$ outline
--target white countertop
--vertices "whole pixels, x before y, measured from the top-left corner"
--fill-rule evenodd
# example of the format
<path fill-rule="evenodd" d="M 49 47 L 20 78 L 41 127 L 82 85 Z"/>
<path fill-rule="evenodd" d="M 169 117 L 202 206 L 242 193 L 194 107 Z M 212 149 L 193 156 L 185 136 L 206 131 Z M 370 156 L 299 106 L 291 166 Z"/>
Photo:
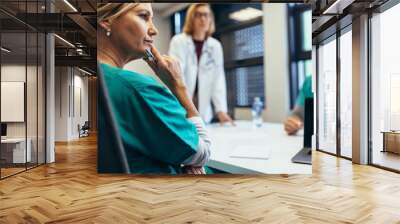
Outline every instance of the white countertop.
<path fill-rule="evenodd" d="M 283 124 L 275 123 L 263 123 L 262 127 L 258 128 L 253 127 L 252 121 L 235 121 L 236 126 L 229 125 L 221 126 L 217 124 L 208 125 L 207 127 L 212 140 L 211 157 L 207 165 L 208 166 L 231 173 L 240 174 L 312 174 L 312 165 L 292 163 L 291 158 L 303 147 L 303 137 L 301 132 L 295 136 L 288 136 L 283 128 Z M 237 158 L 231 157 L 233 150 L 237 150 L 238 147 L 244 149 L 247 147 L 249 148 L 249 156 L 252 157 L 252 150 L 258 151 L 257 154 L 263 149 L 268 150 L 268 159 L 256 158 Z"/>
<path fill-rule="evenodd" d="M 15 143 L 24 142 L 25 140 L 25 138 L 8 138 L 8 137 L 4 139 L 1 139 L 1 143 Z M 26 140 L 30 141 L 30 138 L 29 138 Z"/>

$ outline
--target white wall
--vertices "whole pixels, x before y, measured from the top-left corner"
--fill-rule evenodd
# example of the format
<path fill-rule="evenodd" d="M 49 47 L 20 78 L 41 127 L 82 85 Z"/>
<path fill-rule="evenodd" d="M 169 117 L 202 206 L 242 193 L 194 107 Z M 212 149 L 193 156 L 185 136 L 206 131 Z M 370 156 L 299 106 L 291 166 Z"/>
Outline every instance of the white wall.
<path fill-rule="evenodd" d="M 265 90 L 265 95 L 267 106 L 263 117 L 266 122 L 283 122 L 290 110 L 289 103 L 289 74 L 288 60 L 287 13 L 287 4 L 269 4 L 263 4 L 263 13 L 264 11 L 263 21 L 265 46 L 264 55 Z"/>
<path fill-rule="evenodd" d="M 154 16 L 154 22 L 153 20 L 155 27 L 159 30 L 158 34 L 154 38 L 154 44 L 161 54 L 167 54 L 168 51 L 171 34 L 171 26 L 170 22 L 169 17 Z M 154 73 L 144 60 L 136 60 L 127 64 L 124 68 L 128 70 L 134 71 L 142 74 L 146 74 L 154 76 L 156 75 Z"/>
<path fill-rule="evenodd" d="M 32 74 L 34 67 L 29 65 L 26 67 L 24 63 L 23 65 L 17 64 L 6 64 L 1 66 L 1 81 L 11 81 L 26 82 L 25 78 L 26 74 L 26 68 L 29 75 Z M 25 137 L 25 130 L 26 122 L 7 122 L 7 137 Z M 29 97 L 36 97 L 36 89 L 34 89 L 34 92 L 28 92 L 27 95 Z M 37 116 L 31 117 L 32 113 L 28 113 L 28 121 L 31 122 Z M 32 99 L 27 99 L 28 104 L 32 102 Z M 1 108 L 1 110 L 6 110 L 9 108 Z M 31 123 L 28 128 L 32 127 Z M 31 90 L 30 88 L 26 90 Z M 36 85 L 36 82 L 33 84 Z M 36 109 L 36 103 L 35 106 Z"/>
<path fill-rule="evenodd" d="M 72 127 L 70 134 L 73 138 L 77 138 L 79 137 L 78 128 L 78 124 L 83 125 L 85 121 L 88 121 L 88 77 L 86 76 L 82 76 L 83 73 L 80 73 L 76 74 L 77 70 L 75 70 L 74 81 L 74 90 L 72 98 L 74 99 L 74 107 L 71 109 L 75 110 L 72 114 L 72 123 L 71 127 Z M 80 90 L 80 93 L 77 92 Z"/>
<path fill-rule="evenodd" d="M 69 113 L 68 115 L 68 110 L 69 104 L 68 102 L 69 98 L 68 93 L 69 83 L 69 78 L 68 74 L 69 70 L 68 67 L 56 67 L 55 70 L 55 128 L 55 141 L 68 141 L 68 122 L 67 124 Z"/>
<path fill-rule="evenodd" d="M 25 68 L 26 70 L 25 64 L 21 65 L 17 64 L 7 64 L 1 66 L 2 71 L 1 74 L 1 81 L 20 81 L 25 82 L 25 77 L 26 73 Z"/>
<path fill-rule="evenodd" d="M 88 78 L 81 72 L 75 68 L 67 67 L 56 67 L 56 80 L 55 84 L 56 88 L 55 95 L 55 141 L 67 141 L 79 138 L 78 128 L 78 124 L 83 125 L 88 119 Z M 80 113 L 79 106 L 81 105 L 82 114 Z"/>
<path fill-rule="evenodd" d="M 22 122 L 7 122 L 7 137 L 12 138 L 24 138 L 25 134 L 30 141 L 32 161 L 36 162 L 37 154 L 38 153 L 39 163 L 44 163 L 44 127 L 45 123 L 44 116 L 44 94 L 45 90 L 43 88 L 44 84 L 43 80 L 44 76 L 41 66 L 33 66 L 31 65 L 25 66 L 25 64 L 11 63 L 13 64 L 3 64 L 1 67 L 1 81 L 13 81 L 24 82 L 26 86 L 26 107 L 22 106 L 20 113 L 26 113 L 26 120 Z M 2 107 L 1 110 L 13 113 L 13 111 L 6 111 L 13 109 L 8 107 Z M 7 96 L 2 95 L 2 98 Z"/>
<path fill-rule="evenodd" d="M 1 81 L 18 81 L 25 82 L 26 68 L 24 63 L 24 65 L 14 64 L 10 64 L 6 65 L 2 65 L 1 68 Z M 25 122 L 7 122 L 7 137 L 25 137 Z M 7 110 L 7 108 L 1 108 L 1 110 Z"/>

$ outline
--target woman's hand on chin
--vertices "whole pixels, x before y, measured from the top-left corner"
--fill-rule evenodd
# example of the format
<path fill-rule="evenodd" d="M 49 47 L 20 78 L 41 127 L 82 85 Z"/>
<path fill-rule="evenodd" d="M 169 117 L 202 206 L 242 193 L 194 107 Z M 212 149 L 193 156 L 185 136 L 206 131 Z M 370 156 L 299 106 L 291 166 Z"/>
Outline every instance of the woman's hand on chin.
<path fill-rule="evenodd" d="M 171 91 L 176 97 L 180 103 L 185 109 L 187 113 L 186 112 L 186 117 L 190 118 L 194 116 L 200 116 L 190 97 L 185 84 L 182 77 L 181 67 L 180 69 L 179 61 L 171 57 L 165 55 L 161 56 L 157 49 L 152 46 L 151 51 L 154 57 L 154 60 L 149 60 L 148 58 L 144 58 L 144 59 L 154 71 L 160 79 Z"/>
<path fill-rule="evenodd" d="M 185 85 L 182 77 L 182 73 L 180 67 L 179 61 L 174 58 L 171 57 L 166 55 L 161 55 L 158 51 L 154 46 L 151 46 L 151 51 L 153 55 L 155 60 L 149 60 L 148 58 L 144 58 L 144 59 L 149 65 L 160 79 L 173 91 L 179 89 L 185 88 Z"/>

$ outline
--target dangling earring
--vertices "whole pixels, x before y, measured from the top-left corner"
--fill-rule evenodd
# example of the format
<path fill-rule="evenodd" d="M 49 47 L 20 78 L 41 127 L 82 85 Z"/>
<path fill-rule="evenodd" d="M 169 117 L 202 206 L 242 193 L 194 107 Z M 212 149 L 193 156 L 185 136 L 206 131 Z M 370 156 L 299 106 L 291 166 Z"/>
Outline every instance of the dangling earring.
<path fill-rule="evenodd" d="M 109 37 L 111 36 L 111 30 L 107 30 L 106 32 L 106 36 Z"/>

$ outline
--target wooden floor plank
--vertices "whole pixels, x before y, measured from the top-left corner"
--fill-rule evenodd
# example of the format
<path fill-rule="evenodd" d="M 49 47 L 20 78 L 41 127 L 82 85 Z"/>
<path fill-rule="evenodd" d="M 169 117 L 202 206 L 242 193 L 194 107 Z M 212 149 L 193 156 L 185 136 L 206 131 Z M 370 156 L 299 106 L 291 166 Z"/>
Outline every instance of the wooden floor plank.
<path fill-rule="evenodd" d="M 184 176 L 186 177 L 121 175 L 96 174 L 96 140 L 94 136 L 67 143 L 57 143 L 56 148 L 56 163 L 42 166 L 0 181 L 0 223 L 400 223 L 400 175 L 373 167 L 352 164 L 350 161 L 341 159 L 319 152 L 313 153 L 313 175 L 252 175 Z"/>

